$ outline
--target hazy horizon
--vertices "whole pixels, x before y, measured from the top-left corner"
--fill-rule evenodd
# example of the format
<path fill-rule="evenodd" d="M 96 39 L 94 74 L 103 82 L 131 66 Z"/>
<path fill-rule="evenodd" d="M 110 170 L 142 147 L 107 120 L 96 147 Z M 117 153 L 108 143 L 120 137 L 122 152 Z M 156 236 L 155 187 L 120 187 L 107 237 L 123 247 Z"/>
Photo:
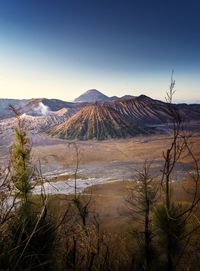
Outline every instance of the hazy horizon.
<path fill-rule="evenodd" d="M 21 97 L 13 98 L 8 98 L 0 97 L 0 99 L 7 99 L 20 100 L 37 99 L 45 98 L 50 99 L 55 99 L 62 100 L 68 102 L 74 102 L 74 100 L 79 97 L 74 97 L 76 98 L 72 100 L 67 99 L 63 99 L 52 97 L 46 97 L 40 96 L 42 97 L 37 96 L 39 97 L 29 97 L 25 98 L 23 97 L 19 98 Z M 174 99 L 173 102 L 176 103 L 181 103 L 192 104 L 196 104 L 194 103 L 200 104 L 200 100 L 191 100 L 193 99 L 187 100 L 180 100 Z M 164 97 L 161 99 L 159 99 L 155 97 L 149 96 L 151 98 L 159 100 L 166 102 L 166 97 Z M 112 96 L 108 96 L 105 92 L 98 90 L 99 91 L 103 94 L 109 97 L 113 97 Z M 126 95 L 132 95 L 129 93 L 127 93 L 121 96 L 118 96 L 118 98 L 120 98 Z M 137 97 L 141 95 L 147 95 L 143 93 L 138 94 L 140 95 L 134 95 Z M 79 96 L 84 93 L 83 91 Z"/>
<path fill-rule="evenodd" d="M 143 94 L 156 99 L 165 100 L 165 94 L 168 89 L 172 68 L 175 72 L 174 75 L 177 93 L 174 97 L 175 102 L 190 102 L 200 101 L 200 57 L 198 53 L 200 46 L 200 39 L 199 32 L 200 18 L 198 13 L 200 6 L 198 1 L 170 1 L 162 2 L 157 0 L 151 1 L 104 1 L 70 1 L 36 0 L 24 1 L 11 0 L 0 3 L 0 97 L 5 98 L 34 98 L 38 97 L 53 98 L 71 101 L 87 90 L 94 88 L 98 89 L 108 96 L 138 95 Z"/>

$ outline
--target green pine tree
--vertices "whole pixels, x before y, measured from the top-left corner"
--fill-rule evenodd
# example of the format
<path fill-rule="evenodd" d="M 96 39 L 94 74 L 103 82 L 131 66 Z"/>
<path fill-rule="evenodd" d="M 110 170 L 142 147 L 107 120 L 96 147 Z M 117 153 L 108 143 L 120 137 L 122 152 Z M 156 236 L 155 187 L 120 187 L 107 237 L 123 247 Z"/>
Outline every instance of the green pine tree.
<path fill-rule="evenodd" d="M 7 270 L 17 271 L 28 270 L 54 270 L 53 257 L 53 248 L 55 237 L 55 226 L 48 214 L 47 203 L 43 194 L 35 196 L 33 195 L 34 183 L 33 178 L 38 179 L 34 175 L 34 168 L 31 163 L 31 147 L 30 140 L 27 134 L 24 124 L 19 115 L 17 115 L 18 124 L 15 130 L 15 141 L 11 149 L 11 178 L 13 185 L 13 193 L 17 198 L 17 207 L 12 217 L 9 222 L 8 229 L 8 240 L 5 253 L 7 256 Z M 6 253 L 7 251 L 11 251 L 12 253 Z"/>
<path fill-rule="evenodd" d="M 16 195 L 20 198 L 23 203 L 25 202 L 27 203 L 31 194 L 32 190 L 34 187 L 31 180 L 33 176 L 34 170 L 32 165 L 31 164 L 31 149 L 30 140 L 24 127 L 24 126 L 19 117 L 18 121 L 18 125 L 15 129 L 15 142 L 12 146 L 11 151 L 11 168 L 12 180 L 14 187 Z"/>

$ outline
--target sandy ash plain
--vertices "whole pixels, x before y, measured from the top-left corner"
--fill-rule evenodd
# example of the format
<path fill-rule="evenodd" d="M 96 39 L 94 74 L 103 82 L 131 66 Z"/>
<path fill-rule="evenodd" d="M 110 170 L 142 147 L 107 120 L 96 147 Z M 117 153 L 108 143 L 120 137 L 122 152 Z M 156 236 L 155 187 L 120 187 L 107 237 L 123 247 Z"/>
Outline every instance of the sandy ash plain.
<path fill-rule="evenodd" d="M 78 191 L 81 192 L 86 188 L 95 185 L 119 181 L 130 181 L 135 179 L 139 171 L 143 166 L 145 161 L 151 164 L 151 174 L 157 178 L 160 178 L 161 172 L 163 165 L 163 153 L 169 145 L 171 137 L 170 133 L 161 135 L 139 136 L 127 139 L 116 139 L 100 141 L 93 140 L 81 141 L 72 141 L 53 138 L 43 133 L 36 133 L 33 131 L 28 131 L 31 140 L 32 148 L 32 160 L 36 168 L 41 168 L 42 175 L 48 180 L 45 186 L 46 192 L 53 194 L 68 194 L 74 192 L 74 175 L 76 167 L 77 157 L 73 143 L 76 143 L 79 154 L 79 159 L 77 177 L 77 183 Z M 10 125 L 5 126 L 5 121 L 0 121 L 0 163 L 4 168 L 9 162 L 9 156 L 10 148 L 14 139 L 14 128 Z M 178 181 L 183 178 L 187 178 L 188 173 L 193 168 L 189 157 L 185 156 L 177 165 L 173 175 L 174 181 Z M 195 154 L 198 155 L 198 148 L 200 141 L 200 134 L 197 132 L 193 132 L 193 136 L 190 139 Z M 35 194 L 41 190 L 39 186 L 35 190 Z M 194 127 L 198 126 L 196 122 Z"/>

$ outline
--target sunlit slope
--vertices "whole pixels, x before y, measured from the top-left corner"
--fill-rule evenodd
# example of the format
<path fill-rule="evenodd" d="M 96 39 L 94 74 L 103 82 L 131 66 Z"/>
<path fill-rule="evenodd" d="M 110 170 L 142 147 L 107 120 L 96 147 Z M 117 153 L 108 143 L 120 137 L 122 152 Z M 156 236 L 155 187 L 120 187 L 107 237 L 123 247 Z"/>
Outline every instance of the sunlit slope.
<path fill-rule="evenodd" d="M 143 133 L 143 134 L 148 132 L 135 124 L 131 119 L 123 117 L 119 112 L 109 106 L 105 105 L 93 104 L 95 105 L 89 105 L 82 109 L 68 120 L 64 123 L 53 128 L 49 130 L 49 133 L 54 136 L 67 139 L 80 139 L 84 140 L 91 139 L 95 139 L 100 140 L 112 138 L 120 138 L 131 137 Z"/>

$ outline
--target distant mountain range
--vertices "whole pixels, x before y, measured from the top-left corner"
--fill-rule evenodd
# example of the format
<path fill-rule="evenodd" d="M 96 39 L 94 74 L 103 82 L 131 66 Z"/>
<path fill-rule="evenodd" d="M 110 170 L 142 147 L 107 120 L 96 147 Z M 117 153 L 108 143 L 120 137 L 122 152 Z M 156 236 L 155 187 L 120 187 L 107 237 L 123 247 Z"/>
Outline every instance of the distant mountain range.
<path fill-rule="evenodd" d="M 126 95 L 122 97 L 119 97 L 115 96 L 109 97 L 105 95 L 99 91 L 95 89 L 91 89 L 85 92 L 73 101 L 76 102 L 83 102 L 92 103 L 98 101 L 111 101 L 121 99 L 127 99 L 134 98 L 134 96 L 130 95 Z"/>
<path fill-rule="evenodd" d="M 26 113 L 25 114 L 33 116 L 43 116 L 47 115 L 52 111 L 57 111 L 64 108 L 71 109 L 76 109 L 80 108 L 81 104 L 72 103 L 70 102 L 66 102 L 61 100 L 53 99 L 39 98 L 41 99 L 25 99 L 21 100 L 11 99 L 0 99 L 0 119 L 4 119 L 6 118 L 13 117 L 14 116 L 13 111 L 9 109 L 9 105 L 14 105 L 18 112 L 22 114 Z"/>
<path fill-rule="evenodd" d="M 50 135 L 66 139 L 81 139 L 79 140 L 95 139 L 100 140 L 112 138 L 122 138 L 131 137 L 140 134 L 151 134 L 157 132 L 160 125 L 164 125 L 171 121 L 168 104 L 143 95 L 136 97 L 129 95 L 122 97 L 109 97 L 97 90 L 93 89 L 84 93 L 72 102 L 67 102 L 55 99 L 47 99 L 43 98 L 39 99 L 20 100 L 8 99 L 0 99 L 0 133 L 4 132 L 8 129 L 12 129 L 16 122 L 12 111 L 8 109 L 9 104 L 14 105 L 17 110 L 21 113 L 21 118 L 25 119 L 25 124 L 28 130 L 34 133 L 45 132 Z M 174 110 L 179 112 L 184 121 L 200 121 L 200 104 L 191 105 L 183 104 L 172 104 Z"/>

